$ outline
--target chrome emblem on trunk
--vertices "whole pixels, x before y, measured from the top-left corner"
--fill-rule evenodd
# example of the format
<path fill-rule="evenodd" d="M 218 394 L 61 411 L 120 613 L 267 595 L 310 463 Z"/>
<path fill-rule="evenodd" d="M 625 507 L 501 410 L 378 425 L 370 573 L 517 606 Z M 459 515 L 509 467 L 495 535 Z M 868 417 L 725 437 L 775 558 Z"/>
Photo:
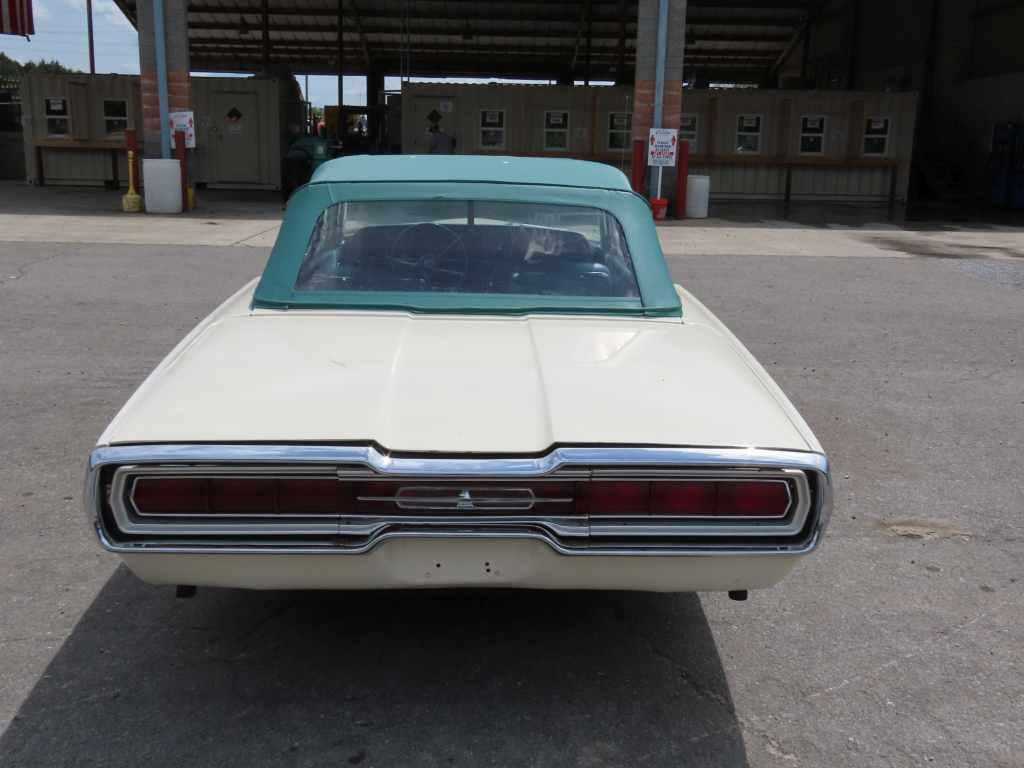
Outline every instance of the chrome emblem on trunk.
<path fill-rule="evenodd" d="M 528 510 L 532 508 L 535 502 L 534 492 L 530 488 L 474 487 L 406 486 L 400 488 L 394 499 L 397 506 L 402 509 L 421 510 L 442 510 L 468 512 L 493 511 Z"/>

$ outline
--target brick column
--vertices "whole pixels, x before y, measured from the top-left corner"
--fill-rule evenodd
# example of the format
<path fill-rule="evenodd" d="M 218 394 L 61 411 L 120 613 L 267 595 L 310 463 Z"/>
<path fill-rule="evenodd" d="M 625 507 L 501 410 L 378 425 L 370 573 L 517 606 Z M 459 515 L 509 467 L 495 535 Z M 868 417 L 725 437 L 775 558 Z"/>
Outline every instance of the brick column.
<path fill-rule="evenodd" d="M 655 94 L 658 10 L 659 0 L 639 0 L 638 7 L 634 101 L 632 128 L 634 140 L 647 141 L 649 131 L 653 123 Z M 668 27 L 665 76 L 663 95 L 663 122 L 661 127 L 679 128 L 682 110 L 682 85 L 685 36 L 686 0 L 669 0 Z"/>
<path fill-rule="evenodd" d="M 140 0 L 137 6 L 143 123 L 141 132 L 143 157 L 160 158 L 160 136 L 159 101 L 156 72 L 152 0 Z M 164 0 L 167 62 L 168 72 L 168 111 L 191 110 L 190 65 L 187 30 L 187 0 Z"/>

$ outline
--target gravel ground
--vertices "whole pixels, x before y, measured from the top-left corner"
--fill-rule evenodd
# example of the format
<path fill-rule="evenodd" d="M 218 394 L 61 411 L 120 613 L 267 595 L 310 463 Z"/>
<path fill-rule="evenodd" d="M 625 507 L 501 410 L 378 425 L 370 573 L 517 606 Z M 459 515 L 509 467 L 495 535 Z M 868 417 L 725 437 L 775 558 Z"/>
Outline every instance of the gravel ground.
<path fill-rule="evenodd" d="M 672 271 L 732 327 L 790 395 L 832 455 L 836 488 L 835 516 L 823 547 L 780 586 L 735 604 L 722 595 L 482 592 L 373 594 L 263 593 L 208 589 L 191 601 L 140 583 L 85 535 L 80 508 L 82 464 L 93 440 L 145 374 L 197 320 L 263 265 L 266 249 L 0 242 L 0 765 L 300 766 L 628 766 L 1024 766 L 1024 598 L 1024 493 L 1020 460 L 1024 430 L 1024 259 L 989 259 L 985 250 L 884 258 L 673 255 Z"/>

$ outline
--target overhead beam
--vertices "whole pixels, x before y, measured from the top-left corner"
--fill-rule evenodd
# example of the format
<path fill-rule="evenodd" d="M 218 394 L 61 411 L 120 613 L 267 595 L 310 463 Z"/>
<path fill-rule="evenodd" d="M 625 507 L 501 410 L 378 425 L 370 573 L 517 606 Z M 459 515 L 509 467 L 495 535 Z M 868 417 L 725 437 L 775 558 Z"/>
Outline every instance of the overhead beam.
<path fill-rule="evenodd" d="M 806 20 L 794 34 L 786 45 L 770 68 L 766 77 L 770 79 L 775 76 L 792 54 L 795 49 L 805 38 L 808 32 L 811 22 Z"/>
<path fill-rule="evenodd" d="M 688 12 L 687 27 L 718 27 L 722 26 L 733 27 L 771 27 L 781 29 L 791 29 L 802 21 L 800 17 L 791 17 L 787 18 L 746 16 L 742 17 L 705 16 Z"/>
<path fill-rule="evenodd" d="M 545 6 L 535 11 L 521 12 L 495 10 L 475 15 L 464 9 L 441 8 L 419 16 L 412 13 L 411 17 L 420 20 L 456 21 L 461 22 L 469 18 L 479 22 L 498 21 L 532 21 L 540 23 L 557 22 L 575 25 L 579 23 L 580 14 L 569 14 L 559 9 L 552 10 L 550 6 Z M 207 14 L 230 15 L 234 14 L 259 15 L 262 11 L 258 4 L 224 7 L 200 2 L 189 5 L 189 14 Z M 328 8 L 297 8 L 283 5 L 271 4 L 268 11 L 272 15 L 278 15 L 334 18 L 335 10 Z M 380 19 L 401 21 L 402 13 L 365 6 L 360 8 L 360 20 Z M 618 24 L 617 13 L 600 14 L 594 13 L 594 23 Z"/>
<path fill-rule="evenodd" d="M 790 11 L 796 13 L 805 13 L 815 0 L 688 0 L 688 8 L 738 9 L 751 10 L 767 10 Z"/>
<path fill-rule="evenodd" d="M 559 49 L 551 47 L 535 48 L 522 46 L 503 49 L 501 56 L 496 56 L 492 48 L 485 46 L 414 44 L 410 47 L 413 52 L 428 53 L 436 53 L 487 55 L 489 59 L 480 61 L 480 68 L 486 70 L 487 62 L 523 56 L 537 56 L 564 59 L 568 49 Z M 230 49 L 237 48 L 259 50 L 261 44 L 259 40 L 209 40 L 195 40 L 190 47 L 198 50 L 214 48 Z M 329 42 L 303 41 L 290 41 L 274 45 L 275 51 L 329 50 L 338 51 L 336 45 Z M 407 47 L 399 43 L 391 45 L 381 46 L 378 52 L 397 52 L 403 50 Z M 614 58 L 614 51 L 601 58 Z M 443 64 L 444 58 L 438 59 Z"/>
<path fill-rule="evenodd" d="M 804 53 L 801 68 L 801 78 L 806 77 L 807 61 L 807 41 L 809 40 L 811 27 L 816 21 L 827 4 L 827 0 L 815 0 L 814 6 L 810 8 L 807 17 L 788 42 L 771 68 L 767 76 L 770 79 L 776 75 L 798 46 L 804 42 Z"/>
<path fill-rule="evenodd" d="M 482 76 L 488 75 L 491 66 L 500 62 L 514 62 L 518 58 L 525 58 L 532 61 L 543 60 L 564 61 L 564 55 L 547 49 L 520 48 L 510 51 L 507 56 L 487 58 L 486 63 L 479 58 L 488 53 L 487 49 L 461 47 L 435 47 L 414 47 L 413 52 L 423 54 L 447 53 L 445 57 L 438 57 L 431 62 L 441 69 L 451 60 L 461 57 L 477 57 L 476 73 Z M 687 62 L 694 64 L 711 64 L 725 66 L 760 67 L 762 71 L 769 66 L 774 58 L 770 56 L 743 55 L 723 56 L 704 54 L 687 55 Z M 191 48 L 198 53 L 237 51 L 259 53 L 259 41 L 247 41 L 238 40 L 197 42 Z M 274 45 L 274 53 L 294 55 L 312 54 L 337 55 L 334 46 L 328 43 L 292 42 Z M 609 70 L 616 59 L 615 52 L 595 59 L 595 65 L 599 65 L 602 71 Z M 399 45 L 376 52 L 375 61 L 392 56 L 397 58 L 403 50 Z M 544 79 L 549 79 L 551 70 L 546 70 Z M 345 71 L 351 74 L 352 68 L 347 66 Z"/>
<path fill-rule="evenodd" d="M 479 30 L 472 33 L 472 38 L 490 38 L 494 37 L 515 38 L 525 38 L 537 40 L 554 39 L 567 42 L 573 39 L 572 34 L 560 35 L 556 33 L 546 32 L 539 33 L 527 30 Z M 290 24 L 272 23 L 269 27 L 271 32 L 317 33 L 332 35 L 337 31 L 335 25 L 313 24 Z M 248 31 L 250 25 L 244 22 L 208 22 L 189 20 L 189 31 L 215 31 L 238 32 Z M 428 31 L 412 32 L 412 37 L 426 37 L 430 38 L 447 37 L 465 39 L 465 31 L 453 29 L 449 31 Z M 370 27 L 364 29 L 365 36 L 393 35 L 397 37 L 401 34 L 400 29 L 387 27 Z M 617 42 L 613 36 L 595 37 L 594 40 L 610 44 Z M 359 40 L 358 33 L 349 33 L 352 39 Z M 721 41 L 734 41 L 733 37 L 722 37 Z M 368 40 L 368 46 L 376 45 L 375 41 Z"/>
<path fill-rule="evenodd" d="M 687 44 L 688 49 L 706 43 L 788 43 L 793 35 L 782 33 L 752 34 L 748 33 L 703 33 Z M 567 40 L 569 36 L 554 34 L 548 32 L 539 34 L 529 30 L 477 30 L 473 34 L 474 38 L 502 37 L 507 38 L 526 38 L 534 40 Z M 336 30 L 335 25 L 312 24 L 270 23 L 269 30 L 273 33 L 314 33 L 333 34 Z M 243 22 L 198 21 L 190 19 L 189 30 L 196 32 L 213 31 L 246 32 L 248 25 Z M 363 40 L 357 34 L 351 36 L 365 46 L 364 57 L 370 54 L 369 46 L 375 46 L 377 42 L 366 40 L 370 35 L 400 34 L 400 30 L 385 26 L 363 26 Z M 450 31 L 432 31 L 412 34 L 412 37 L 449 37 L 463 39 L 465 33 L 454 29 Z M 594 42 L 621 45 L 624 40 L 628 47 L 633 47 L 635 41 L 627 36 L 625 38 L 609 36 L 594 36 Z"/>
<path fill-rule="evenodd" d="M 786 43 L 792 36 L 788 33 L 771 32 L 761 33 L 726 33 L 717 32 L 713 33 L 699 33 L 692 42 L 687 42 L 688 46 L 701 43 L 714 42 L 759 43 Z"/>
<path fill-rule="evenodd" d="M 192 59 L 195 71 L 258 71 L 260 64 L 259 54 L 255 51 L 236 50 L 195 52 Z M 564 59 L 550 58 L 534 58 L 528 61 L 507 61 L 487 62 L 486 76 L 544 80 L 549 80 L 551 72 L 560 64 L 564 65 Z M 313 51 L 280 51 L 274 50 L 272 60 L 288 63 L 294 70 L 318 74 L 333 75 L 336 71 L 336 62 L 334 53 L 330 51 L 320 53 Z M 431 76 L 440 75 L 481 77 L 481 60 L 479 56 L 450 57 L 445 63 L 419 60 L 411 72 L 411 76 Z M 400 63 L 399 56 L 375 59 L 374 64 L 386 70 L 397 71 Z M 355 68 L 348 68 L 346 74 L 366 74 Z"/>
<path fill-rule="evenodd" d="M 479 23 L 531 20 L 539 24 L 559 23 L 579 28 L 583 14 L 567 14 L 563 11 L 545 6 L 527 16 L 523 13 L 488 9 L 486 14 L 468 15 L 464 9 L 442 8 L 414 18 L 420 20 L 464 22 L 468 17 Z M 689 3 L 687 26 L 723 26 L 792 28 L 804 19 L 805 13 L 795 13 L 785 17 L 757 15 L 733 16 L 709 15 Z M 212 5 L 200 2 L 189 5 L 189 15 L 213 14 L 218 16 L 231 15 L 243 15 L 258 16 L 262 14 L 262 6 L 257 4 L 231 7 Z M 333 18 L 337 13 L 329 8 L 297 8 L 271 3 L 268 8 L 269 15 L 276 16 L 319 18 Z M 367 7 L 359 7 L 360 23 L 369 27 L 371 20 L 394 21 L 399 24 L 403 14 Z M 607 25 L 617 32 L 622 21 L 617 12 L 598 12 L 599 6 L 591 6 L 591 19 L 595 26 Z M 627 26 L 636 28 L 635 18 L 627 20 Z M 717 5 L 704 6 L 705 11 L 722 7 Z"/>

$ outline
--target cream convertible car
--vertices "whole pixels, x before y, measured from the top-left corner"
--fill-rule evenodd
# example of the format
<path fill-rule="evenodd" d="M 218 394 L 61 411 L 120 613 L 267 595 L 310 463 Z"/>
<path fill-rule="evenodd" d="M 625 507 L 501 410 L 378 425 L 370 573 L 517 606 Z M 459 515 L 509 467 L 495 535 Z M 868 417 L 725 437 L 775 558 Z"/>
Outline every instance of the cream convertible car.
<path fill-rule="evenodd" d="M 488 586 L 675 591 L 726 590 L 737 596 L 775 584 L 820 540 L 831 502 L 827 459 L 810 429 L 762 367 L 709 311 L 670 279 L 648 206 L 612 167 L 570 160 L 453 156 L 351 157 L 326 163 L 292 198 L 263 276 L 231 297 L 182 341 L 142 384 L 100 438 L 88 464 L 87 512 L 100 541 L 142 579 L 159 584 L 335 589 Z"/>

